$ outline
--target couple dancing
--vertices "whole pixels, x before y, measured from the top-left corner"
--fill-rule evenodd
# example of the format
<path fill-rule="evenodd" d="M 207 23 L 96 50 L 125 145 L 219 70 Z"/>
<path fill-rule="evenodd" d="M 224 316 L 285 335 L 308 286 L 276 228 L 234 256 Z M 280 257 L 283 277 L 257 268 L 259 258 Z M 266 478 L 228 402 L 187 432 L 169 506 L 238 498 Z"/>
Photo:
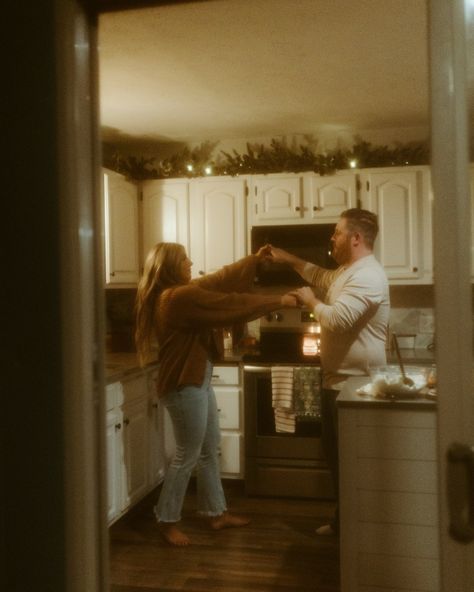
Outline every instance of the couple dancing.
<path fill-rule="evenodd" d="M 228 512 L 219 470 L 218 449 L 220 438 L 216 400 L 211 384 L 212 366 L 222 355 L 221 329 L 232 324 L 250 321 L 280 308 L 304 305 L 313 310 L 321 326 L 323 382 L 322 403 L 323 444 L 337 494 L 337 424 L 335 398 L 347 376 L 368 374 L 369 364 L 385 364 L 385 342 L 389 310 L 388 285 L 383 269 L 373 256 L 373 244 L 378 231 L 377 218 L 372 212 L 355 208 L 343 212 L 332 237 L 332 256 L 340 266 L 335 270 L 327 270 L 306 262 L 270 244 L 258 252 L 199 279 L 191 280 L 191 263 L 183 246 L 175 243 L 158 243 L 148 254 L 143 275 L 138 286 L 136 305 L 136 346 L 141 364 L 148 362 L 152 343 L 158 343 L 158 368 L 157 391 L 171 416 L 176 444 L 176 453 L 168 469 L 155 510 L 156 518 L 163 537 L 170 545 L 185 546 L 191 542 L 179 525 L 185 495 L 192 470 L 196 467 L 198 511 L 214 530 L 243 526 L 249 522 L 247 518 Z M 308 286 L 280 295 L 264 295 L 251 292 L 257 264 L 263 257 L 290 265 L 312 285 L 318 288 L 321 301 Z M 338 533 L 338 510 L 333 522 L 317 530 L 321 534 Z"/>

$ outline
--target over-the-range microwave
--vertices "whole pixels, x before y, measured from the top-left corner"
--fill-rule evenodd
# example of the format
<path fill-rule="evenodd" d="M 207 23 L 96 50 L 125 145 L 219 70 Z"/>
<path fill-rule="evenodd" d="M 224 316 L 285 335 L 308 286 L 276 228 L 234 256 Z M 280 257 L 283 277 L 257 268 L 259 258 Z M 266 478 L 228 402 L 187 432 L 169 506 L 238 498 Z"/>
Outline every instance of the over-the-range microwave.
<path fill-rule="evenodd" d="M 336 268 L 338 264 L 331 258 L 331 245 L 330 240 L 335 228 L 335 224 L 310 224 L 302 225 L 253 226 L 251 230 L 251 247 L 252 253 L 256 253 L 260 247 L 269 244 L 283 249 L 302 259 L 330 269 Z M 270 261 L 264 261 L 258 266 L 256 282 L 257 286 L 292 286 L 296 287 L 307 285 L 300 275 L 287 265 L 275 263 Z"/>

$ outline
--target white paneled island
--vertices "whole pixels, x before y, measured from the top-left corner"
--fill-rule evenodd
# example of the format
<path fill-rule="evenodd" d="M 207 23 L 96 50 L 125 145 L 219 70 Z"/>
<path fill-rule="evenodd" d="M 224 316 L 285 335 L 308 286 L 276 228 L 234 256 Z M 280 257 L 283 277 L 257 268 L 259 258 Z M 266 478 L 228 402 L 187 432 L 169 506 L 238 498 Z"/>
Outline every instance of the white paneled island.
<path fill-rule="evenodd" d="M 338 397 L 341 544 L 341 592 L 380 592 L 388 589 L 392 592 L 425 591 L 434 592 L 439 590 L 439 561 L 437 512 L 436 407 L 436 402 L 422 398 L 404 401 L 388 401 L 358 394 L 357 390 L 370 380 L 366 377 L 349 379 Z"/>

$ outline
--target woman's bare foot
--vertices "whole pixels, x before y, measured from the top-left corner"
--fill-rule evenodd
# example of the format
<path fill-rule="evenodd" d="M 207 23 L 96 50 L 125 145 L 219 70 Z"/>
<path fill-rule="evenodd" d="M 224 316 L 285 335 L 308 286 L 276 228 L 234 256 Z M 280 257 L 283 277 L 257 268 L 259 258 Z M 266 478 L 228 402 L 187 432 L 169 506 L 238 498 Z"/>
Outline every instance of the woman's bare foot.
<path fill-rule="evenodd" d="M 225 512 L 218 516 L 212 517 L 210 520 L 210 525 L 212 529 L 217 530 L 226 528 L 239 527 L 249 524 L 250 519 L 243 516 L 235 515 Z"/>
<path fill-rule="evenodd" d="M 177 546 L 185 546 L 189 545 L 190 541 L 188 537 L 180 530 L 176 527 L 175 523 L 158 523 L 159 529 L 163 537 L 170 545 Z"/>

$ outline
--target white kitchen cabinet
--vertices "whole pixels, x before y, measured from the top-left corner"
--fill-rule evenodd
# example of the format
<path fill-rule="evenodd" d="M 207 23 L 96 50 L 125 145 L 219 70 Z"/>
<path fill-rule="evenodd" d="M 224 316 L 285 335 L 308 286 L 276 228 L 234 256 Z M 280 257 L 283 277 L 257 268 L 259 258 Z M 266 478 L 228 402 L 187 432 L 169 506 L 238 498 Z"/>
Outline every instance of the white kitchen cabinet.
<path fill-rule="evenodd" d="M 176 242 L 182 244 L 188 251 L 189 247 L 189 181 L 184 179 L 145 180 L 141 185 L 142 199 L 142 250 L 144 259 L 152 247 L 159 242 Z"/>
<path fill-rule="evenodd" d="M 126 486 L 124 502 L 125 506 L 130 506 L 140 499 L 146 493 L 149 481 L 148 474 L 148 441 L 147 404 L 146 391 L 140 400 L 129 403 L 123 406 L 123 435 L 125 480 Z"/>
<path fill-rule="evenodd" d="M 341 171 L 331 175 L 323 176 L 313 173 L 290 174 L 256 175 L 251 176 L 251 185 L 249 209 L 249 227 L 255 225 L 336 223 L 342 211 L 357 205 L 357 177 L 353 171 Z"/>
<path fill-rule="evenodd" d="M 357 178 L 354 172 L 341 171 L 331 175 L 321 176 L 316 174 L 306 175 L 304 178 L 304 213 L 309 223 L 315 222 L 324 223 L 337 223 L 342 212 L 347 209 L 352 208 L 357 206 Z"/>
<path fill-rule="evenodd" d="M 219 415 L 219 422 L 221 430 L 221 441 L 219 450 L 221 471 L 222 476 L 229 478 L 241 478 L 243 474 L 243 448 L 242 444 L 243 438 L 242 388 L 240 374 L 240 369 L 238 365 L 231 365 L 227 366 L 215 366 L 213 370 L 212 383 L 216 396 Z"/>
<path fill-rule="evenodd" d="M 368 169 L 360 172 L 361 196 L 362 207 L 376 213 L 379 219 L 379 235 L 375 244 L 375 255 L 384 268 L 390 283 L 428 283 L 432 283 L 431 211 L 429 167 L 394 167 L 387 169 Z"/>
<path fill-rule="evenodd" d="M 103 169 L 104 226 L 105 242 L 105 272 L 107 285 L 128 284 L 135 285 L 138 281 L 140 272 L 139 241 L 139 208 L 138 187 L 136 183 L 129 181 L 119 174 L 109 170 Z"/>
<path fill-rule="evenodd" d="M 255 175 L 251 176 L 251 219 L 252 225 L 279 224 L 292 224 L 303 219 L 303 208 L 302 195 L 303 176 L 299 174 L 287 173 L 289 174 Z"/>
<path fill-rule="evenodd" d="M 122 430 L 123 426 L 122 413 L 116 404 L 121 386 L 120 383 L 114 383 L 106 386 L 106 398 L 107 402 L 106 415 L 106 448 L 107 470 L 108 506 L 108 520 L 111 521 L 121 513 L 123 506 L 123 501 L 125 486 L 124 482 L 123 459 L 123 445 Z"/>
<path fill-rule="evenodd" d="M 141 499 L 163 479 L 166 465 L 166 460 L 164 447 L 163 410 L 151 386 L 153 382 L 153 372 L 140 373 L 118 382 L 106 386 L 106 434 L 108 493 L 108 518 L 110 523 L 120 517 L 133 505 Z"/>
<path fill-rule="evenodd" d="M 386 401 L 385 407 L 368 402 L 363 406 L 352 403 L 338 406 L 341 542 L 341 592 L 361 592 L 390 589 L 396 592 L 419 590 L 434 592 L 439 590 L 439 567 L 437 495 L 436 413 L 434 404 L 430 402 L 400 404 Z M 343 391 L 338 400 L 345 395 Z"/>
<path fill-rule="evenodd" d="M 214 178 L 193 179 L 190 184 L 190 257 L 193 262 L 192 272 L 194 277 L 216 271 L 224 265 L 234 262 L 246 255 L 245 203 L 246 183 L 245 178 L 212 177 Z"/>

